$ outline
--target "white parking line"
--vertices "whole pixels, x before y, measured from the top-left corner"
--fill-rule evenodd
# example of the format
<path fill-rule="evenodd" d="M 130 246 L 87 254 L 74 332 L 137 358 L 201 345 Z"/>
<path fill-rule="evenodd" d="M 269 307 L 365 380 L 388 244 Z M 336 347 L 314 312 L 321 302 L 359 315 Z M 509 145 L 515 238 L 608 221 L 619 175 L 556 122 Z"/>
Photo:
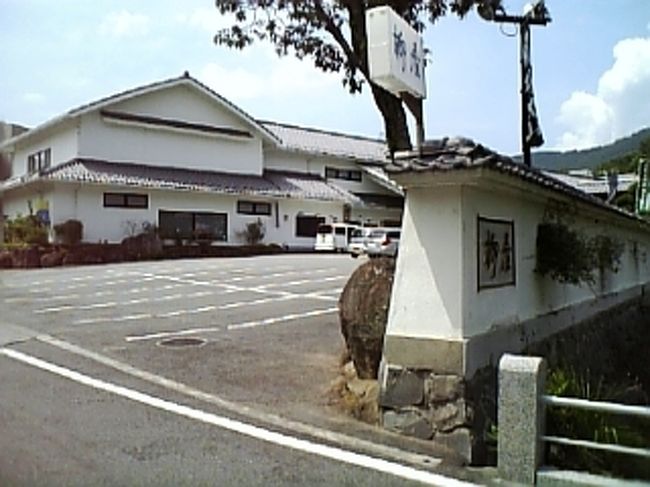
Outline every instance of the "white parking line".
<path fill-rule="evenodd" d="M 152 315 L 143 313 L 144 314 L 138 314 L 121 316 L 112 318 L 96 318 L 82 319 L 74 321 L 73 324 L 78 325 L 89 324 L 93 324 L 101 322 L 108 322 L 113 323 L 117 322 L 132 321 L 144 319 L 148 319 L 152 318 Z"/>
<path fill-rule="evenodd" d="M 125 306 L 139 304 L 151 303 L 151 304 L 176 300 L 203 297 L 214 294 L 209 292 L 195 292 L 197 293 L 183 294 L 179 293 L 171 295 L 161 296 L 151 298 L 139 298 L 118 302 L 97 303 L 85 305 L 68 305 L 39 309 L 32 311 L 36 314 L 44 314 L 71 310 L 80 311 L 98 309 L 118 306 Z M 99 321 L 108 321 L 110 320 L 103 319 Z M 83 322 L 88 323 L 88 321 Z"/>
<path fill-rule="evenodd" d="M 32 311 L 35 314 L 44 314 L 72 310 L 88 310 L 114 307 L 118 304 L 115 302 L 107 302 L 105 303 L 96 303 L 88 305 L 67 305 L 56 307 L 45 308 Z"/>
<path fill-rule="evenodd" d="M 369 469 L 404 479 L 422 482 L 429 485 L 456 487 L 468 487 L 472 484 L 397 463 L 342 449 L 276 432 L 246 423 L 173 402 L 83 374 L 8 348 L 0 348 L 0 354 L 27 365 L 38 368 L 80 384 L 140 403 L 154 408 L 240 434 L 257 440 L 336 461 Z"/>
<path fill-rule="evenodd" d="M 273 283 L 261 286 L 258 286 L 258 289 L 267 289 L 273 287 L 290 287 L 301 286 L 305 284 L 330 282 L 346 279 L 350 276 L 342 275 L 337 276 L 333 276 L 316 279 L 305 279 L 280 283 Z"/>
<path fill-rule="evenodd" d="M 270 303 L 293 299 L 296 299 L 297 295 L 289 295 L 289 296 L 265 298 L 254 300 L 227 303 L 222 305 L 213 305 L 196 308 L 176 310 L 158 314 L 134 315 L 137 316 L 144 316 L 148 318 L 163 319 L 187 315 L 193 315 L 213 311 L 225 310 Z M 106 322 L 124 321 L 120 317 L 110 318 L 104 317 L 83 319 L 74 321 L 73 324 L 90 324 Z M 212 293 L 203 293 L 195 293 L 195 295 L 213 294 Z M 133 302 L 126 302 L 133 305 Z M 193 295 L 186 295 L 188 297 Z"/>
<path fill-rule="evenodd" d="M 227 325 L 225 329 L 232 330 L 270 325 L 298 319 L 317 316 L 337 312 L 338 307 L 310 311 L 305 313 L 290 314 L 283 316 L 264 319 L 236 324 Z M 202 327 L 170 331 L 160 332 L 142 335 L 130 335 L 125 337 L 125 341 L 132 342 L 156 339 L 171 337 L 182 336 L 221 331 L 223 327 L 219 326 L 213 326 L 211 327 Z"/>
<path fill-rule="evenodd" d="M 39 341 L 111 368 L 120 372 L 147 382 L 221 408 L 251 420 L 305 435 L 330 442 L 335 442 L 340 446 L 356 449 L 362 449 L 367 452 L 414 464 L 423 464 L 433 467 L 440 465 L 442 459 L 425 455 L 409 452 L 401 449 L 323 429 L 270 413 L 259 411 L 243 404 L 230 401 L 223 398 L 191 387 L 187 385 L 156 374 L 151 373 L 115 359 L 47 335 L 39 335 L 35 338 Z"/>
<path fill-rule="evenodd" d="M 149 291 L 153 293 L 183 287 L 183 284 L 167 284 L 167 285 L 156 287 L 151 287 L 145 286 L 137 288 L 114 290 L 98 291 L 82 295 L 77 293 L 75 294 L 66 294 L 43 297 L 19 297 L 7 298 L 4 302 L 11 303 L 28 302 L 43 303 L 50 302 L 85 298 L 86 297 L 100 297 L 113 296 L 123 294 L 137 294 Z M 83 286 L 74 286 L 75 288 L 86 287 L 85 285 Z"/>
<path fill-rule="evenodd" d="M 318 310 L 302 313 L 291 314 L 276 318 L 268 318 L 263 320 L 231 325 L 226 326 L 228 330 L 234 330 L 261 326 L 265 326 L 286 321 L 289 321 L 304 318 L 318 316 L 338 312 L 338 307 Z"/>

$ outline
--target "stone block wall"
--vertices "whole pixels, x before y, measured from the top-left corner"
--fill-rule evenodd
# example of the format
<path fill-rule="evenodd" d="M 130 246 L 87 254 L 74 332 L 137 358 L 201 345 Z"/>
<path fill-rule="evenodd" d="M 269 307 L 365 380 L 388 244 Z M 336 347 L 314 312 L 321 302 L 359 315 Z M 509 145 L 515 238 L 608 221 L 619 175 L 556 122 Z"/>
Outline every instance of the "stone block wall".
<path fill-rule="evenodd" d="M 379 403 L 383 410 L 382 425 L 386 429 L 417 438 L 428 440 L 434 438 L 437 442 L 450 446 L 467 458 L 471 458 L 471 431 L 474 411 L 466 399 L 466 386 L 464 378 L 458 375 L 446 374 L 438 374 L 425 370 L 415 370 L 404 367 L 391 366 L 383 368 L 380 378 L 381 390 Z"/>

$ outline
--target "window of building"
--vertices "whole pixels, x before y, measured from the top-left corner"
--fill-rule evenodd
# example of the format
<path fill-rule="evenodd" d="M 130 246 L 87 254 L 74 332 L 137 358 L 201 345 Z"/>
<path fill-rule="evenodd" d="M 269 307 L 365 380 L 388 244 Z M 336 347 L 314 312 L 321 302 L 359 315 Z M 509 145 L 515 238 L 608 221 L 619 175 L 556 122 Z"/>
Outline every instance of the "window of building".
<path fill-rule="evenodd" d="M 317 231 L 319 225 L 325 222 L 325 217 L 302 215 L 298 215 L 296 218 L 296 237 L 316 237 Z"/>
<path fill-rule="evenodd" d="M 357 170 L 336 168 L 332 167 L 325 167 L 325 175 L 326 179 L 339 179 L 351 181 L 362 181 L 362 176 L 361 171 Z"/>
<path fill-rule="evenodd" d="M 271 215 L 271 204 L 265 202 L 243 201 L 237 201 L 237 213 L 241 214 L 252 215 Z"/>
<path fill-rule="evenodd" d="M 159 231 L 160 237 L 168 239 L 197 240 L 227 241 L 227 213 L 196 212 L 174 211 L 169 211 L 159 210 Z"/>
<path fill-rule="evenodd" d="M 38 172 L 46 169 L 50 167 L 51 163 L 51 150 L 52 149 L 48 148 L 28 155 L 27 164 L 28 173 L 30 174 Z"/>
<path fill-rule="evenodd" d="M 118 208 L 141 209 L 148 209 L 148 195 L 144 194 L 128 193 L 104 193 L 103 198 L 103 205 L 107 208 Z"/>

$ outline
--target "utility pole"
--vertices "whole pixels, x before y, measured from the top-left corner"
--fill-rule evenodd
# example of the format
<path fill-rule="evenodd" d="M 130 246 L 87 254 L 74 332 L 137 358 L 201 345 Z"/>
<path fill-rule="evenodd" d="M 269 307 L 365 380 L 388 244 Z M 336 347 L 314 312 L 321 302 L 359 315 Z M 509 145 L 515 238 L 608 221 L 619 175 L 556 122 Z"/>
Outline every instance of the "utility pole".
<path fill-rule="evenodd" d="M 498 1 L 481 5 L 478 10 L 479 15 L 486 20 L 502 23 L 508 23 L 517 25 L 519 29 L 520 43 L 520 85 L 521 107 L 521 144 L 524 164 L 529 167 L 532 165 L 531 154 L 531 148 L 543 145 L 544 141 L 535 107 L 532 82 L 532 66 L 530 48 L 530 25 L 547 25 L 551 20 L 543 0 L 538 0 L 521 16 L 506 14 Z"/>

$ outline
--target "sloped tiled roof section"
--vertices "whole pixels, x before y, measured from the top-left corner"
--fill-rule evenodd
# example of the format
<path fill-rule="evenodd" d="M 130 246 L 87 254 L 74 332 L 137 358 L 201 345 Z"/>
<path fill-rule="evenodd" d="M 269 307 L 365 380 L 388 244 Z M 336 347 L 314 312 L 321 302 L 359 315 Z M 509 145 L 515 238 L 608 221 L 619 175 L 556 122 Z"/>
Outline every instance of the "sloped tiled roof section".
<path fill-rule="evenodd" d="M 326 183 L 323 179 L 318 176 L 308 174 L 266 170 L 263 177 L 274 184 L 282 194 L 292 198 L 301 198 L 334 201 L 344 201 L 350 203 L 359 203 L 360 201 L 357 197 L 352 194 L 334 186 Z"/>
<path fill-rule="evenodd" d="M 453 137 L 427 141 L 424 147 L 422 156 L 418 156 L 414 153 L 398 153 L 393 163 L 387 165 L 385 169 L 389 176 L 413 172 L 437 172 L 467 170 L 483 168 L 506 174 L 602 208 L 640 222 L 646 221 L 626 211 L 609 204 L 598 198 L 576 188 L 533 167 L 529 167 L 515 161 L 507 156 L 499 154 L 469 139 L 461 137 Z"/>
<path fill-rule="evenodd" d="M 356 202 L 357 198 L 353 195 L 330 185 L 319 176 L 275 171 L 266 171 L 263 176 L 235 174 L 161 167 L 138 164 L 131 164 L 85 159 L 77 159 L 47 171 L 42 177 L 50 180 L 137 187 L 155 189 L 168 189 L 229 194 L 249 195 L 345 202 Z"/>
<path fill-rule="evenodd" d="M 267 121 L 258 122 L 282 141 L 282 147 L 288 150 L 311 154 L 345 158 L 368 163 L 379 163 L 383 164 L 388 161 L 386 144 L 383 140 L 326 131 Z"/>

